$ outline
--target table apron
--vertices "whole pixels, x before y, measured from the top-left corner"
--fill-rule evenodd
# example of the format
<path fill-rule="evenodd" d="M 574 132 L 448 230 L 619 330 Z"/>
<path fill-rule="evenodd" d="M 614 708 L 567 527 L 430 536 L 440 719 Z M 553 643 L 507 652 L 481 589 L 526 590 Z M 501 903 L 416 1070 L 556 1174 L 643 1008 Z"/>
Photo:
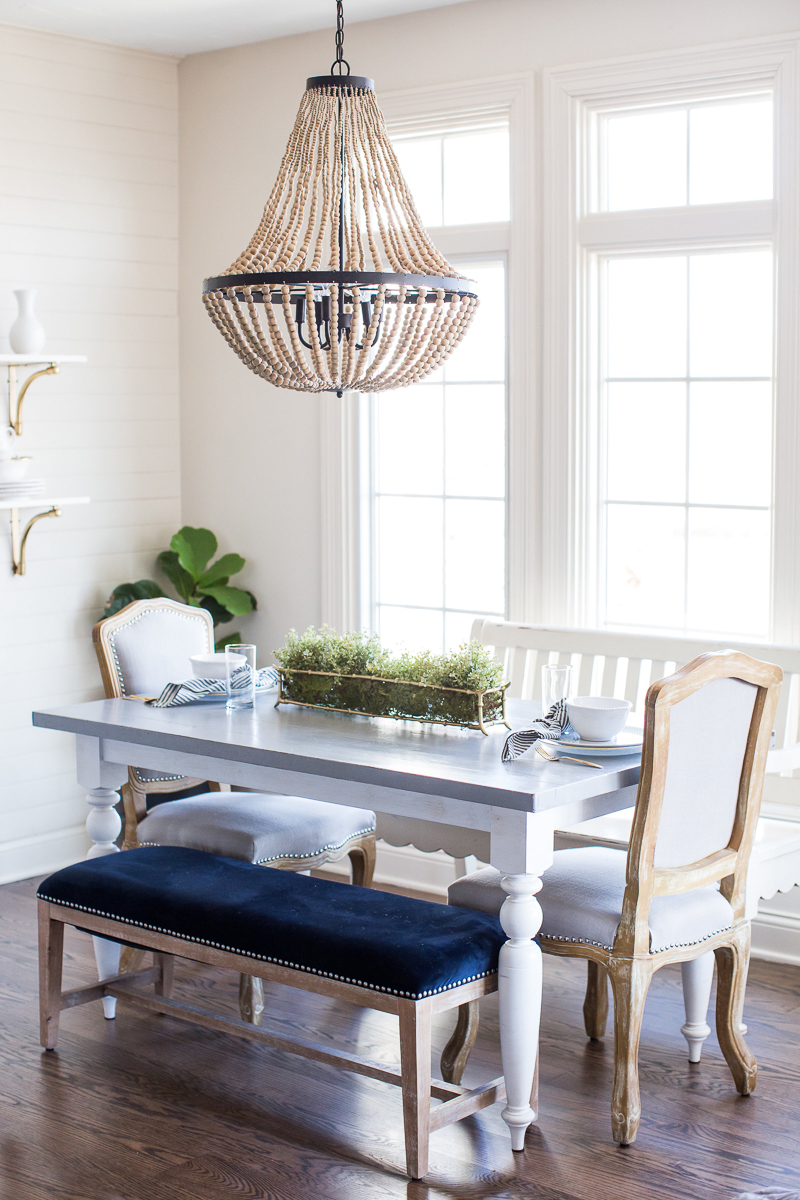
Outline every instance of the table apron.
<path fill-rule="evenodd" d="M 99 739 L 101 762 L 129 765 L 151 769 L 198 778 L 221 781 L 243 787 L 384 812 L 486 831 L 491 827 L 491 806 L 468 801 L 299 772 L 180 752 L 108 739 Z"/>
<path fill-rule="evenodd" d="M 126 780 L 129 765 L 197 778 L 217 781 L 257 790 L 312 799 L 487 832 L 492 829 L 492 814 L 508 813 L 509 825 L 526 815 L 524 811 L 455 798 L 295 771 L 105 738 L 77 735 L 79 781 L 89 789 L 109 787 L 116 789 Z M 527 813 L 540 818 L 533 823 L 538 826 L 546 813 L 562 827 L 630 807 L 635 803 L 636 784 L 561 805 L 549 805 L 540 813 Z"/>

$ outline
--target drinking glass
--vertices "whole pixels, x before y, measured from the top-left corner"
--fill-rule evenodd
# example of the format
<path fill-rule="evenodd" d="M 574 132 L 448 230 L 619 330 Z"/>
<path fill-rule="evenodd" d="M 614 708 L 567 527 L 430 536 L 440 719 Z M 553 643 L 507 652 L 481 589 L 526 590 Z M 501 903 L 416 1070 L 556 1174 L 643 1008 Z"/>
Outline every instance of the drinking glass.
<path fill-rule="evenodd" d="M 256 663 L 256 646 L 252 644 L 230 644 L 225 647 L 226 663 L 227 700 L 226 708 L 230 710 L 234 709 L 253 708 L 255 701 Z"/>
<path fill-rule="evenodd" d="M 547 714 L 556 703 L 567 698 L 570 694 L 572 669 L 571 665 L 544 665 L 542 669 L 542 693 L 543 715 Z"/>

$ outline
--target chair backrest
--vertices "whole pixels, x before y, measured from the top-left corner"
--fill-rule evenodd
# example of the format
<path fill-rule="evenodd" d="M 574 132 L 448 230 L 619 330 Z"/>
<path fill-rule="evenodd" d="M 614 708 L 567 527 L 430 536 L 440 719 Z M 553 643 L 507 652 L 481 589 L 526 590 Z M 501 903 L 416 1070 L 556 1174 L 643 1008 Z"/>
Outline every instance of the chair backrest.
<path fill-rule="evenodd" d="M 93 639 L 100 667 L 106 697 L 159 696 L 165 684 L 188 678 L 191 673 L 190 655 L 214 651 L 213 620 L 207 609 L 188 606 L 166 598 L 153 598 L 134 602 L 111 617 L 102 620 L 93 627 Z M 140 795 L 136 808 L 136 821 L 145 815 L 144 793 L 164 793 L 197 786 L 204 781 L 190 777 L 179 776 L 131 765 L 129 769 L 129 783 Z"/>
<path fill-rule="evenodd" d="M 776 663 L 783 670 L 783 683 L 774 725 L 776 749 L 794 747 L 800 740 L 800 647 L 687 638 L 580 628 L 562 628 L 478 618 L 473 624 L 471 638 L 491 647 L 504 666 L 506 680 L 510 680 L 508 696 L 540 700 L 541 667 L 549 662 L 573 665 L 573 695 L 605 695 L 628 699 L 639 714 L 643 712 L 645 695 L 650 685 L 704 653 L 731 648 L 757 659 Z M 773 769 L 784 770 L 781 764 Z"/>
<path fill-rule="evenodd" d="M 626 892 L 614 953 L 647 953 L 649 948 L 648 914 L 652 898 L 678 894 L 721 881 L 720 889 L 732 905 L 735 919 L 744 916 L 746 873 L 758 820 L 769 741 L 781 686 L 781 668 L 731 650 L 701 655 L 672 675 L 652 685 L 647 693 L 642 764 L 628 855 Z"/>
<path fill-rule="evenodd" d="M 190 657 L 194 654 L 213 651 L 213 620 L 207 609 L 188 606 L 166 598 L 154 598 L 134 602 L 113 616 L 100 621 L 93 629 L 93 637 L 107 698 L 136 695 L 158 696 L 167 683 L 183 680 L 191 675 Z"/>

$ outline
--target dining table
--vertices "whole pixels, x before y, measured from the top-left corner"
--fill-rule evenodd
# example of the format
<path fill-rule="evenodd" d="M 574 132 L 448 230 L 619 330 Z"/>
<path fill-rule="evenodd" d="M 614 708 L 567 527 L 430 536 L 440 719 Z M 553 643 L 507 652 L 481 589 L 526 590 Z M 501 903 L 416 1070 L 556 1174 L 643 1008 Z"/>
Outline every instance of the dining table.
<path fill-rule="evenodd" d="M 259 695 L 252 709 L 228 710 L 223 699 L 161 710 L 134 698 L 96 700 L 33 713 L 34 726 L 75 734 L 78 782 L 87 790 L 89 857 L 116 852 L 121 825 L 116 808 L 129 765 L 261 791 L 310 798 L 482 833 L 488 839 L 490 863 L 502 873 L 506 898 L 499 917 L 507 938 L 500 952 L 498 975 L 501 1054 L 507 1101 L 502 1113 L 515 1150 L 523 1150 L 526 1129 L 538 1116 L 531 1106 L 538 1048 L 542 989 L 541 951 L 535 939 L 543 917 L 536 895 L 553 860 L 555 830 L 633 805 L 640 767 L 640 753 L 592 758 L 599 768 L 567 762 L 549 762 L 531 750 L 515 761 L 501 762 L 507 728 L 498 724 L 487 732 L 274 704 L 275 693 Z M 512 729 L 525 729 L 540 713 L 540 707 L 529 701 L 509 700 L 506 713 Z M 99 978 L 118 973 L 120 946 L 95 939 Z M 113 999 L 106 998 L 106 1015 L 113 1015 Z"/>

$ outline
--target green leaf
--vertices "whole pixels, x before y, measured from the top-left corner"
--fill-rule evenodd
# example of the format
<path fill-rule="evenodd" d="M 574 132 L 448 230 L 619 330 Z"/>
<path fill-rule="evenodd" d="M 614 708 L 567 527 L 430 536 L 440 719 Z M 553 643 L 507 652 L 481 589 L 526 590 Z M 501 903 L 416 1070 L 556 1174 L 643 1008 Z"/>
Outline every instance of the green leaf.
<path fill-rule="evenodd" d="M 253 599 L 250 593 L 242 589 L 220 584 L 208 586 L 198 586 L 198 591 L 206 596 L 210 596 L 223 606 L 232 614 L 237 616 L 247 614 L 253 610 Z"/>
<path fill-rule="evenodd" d="M 215 626 L 229 622 L 233 619 L 233 614 L 216 601 L 212 596 L 204 596 L 200 602 L 200 606 L 210 612 Z"/>
<path fill-rule="evenodd" d="M 246 561 L 241 555 L 231 553 L 223 556 L 210 566 L 197 582 L 203 586 L 216 583 L 226 583 L 228 578 L 242 570 Z"/>
<path fill-rule="evenodd" d="M 158 556 L 158 563 L 164 573 L 184 600 L 188 601 L 194 590 L 195 582 L 190 574 L 184 570 L 180 564 L 178 554 L 174 551 L 163 551 Z"/>
<path fill-rule="evenodd" d="M 104 607 L 104 616 L 108 617 L 114 615 L 129 604 L 141 599 L 165 596 L 163 589 L 154 580 L 140 580 L 135 582 L 124 583 L 115 588 Z"/>
<path fill-rule="evenodd" d="M 172 537 L 170 545 L 171 550 L 177 554 L 180 564 L 189 574 L 195 583 L 199 581 L 208 563 L 217 550 L 218 544 L 215 535 L 207 529 L 185 526 Z"/>
<path fill-rule="evenodd" d="M 227 645 L 236 644 L 241 644 L 241 634 L 237 631 L 219 640 L 215 643 L 215 649 L 218 653 L 223 651 Z"/>

